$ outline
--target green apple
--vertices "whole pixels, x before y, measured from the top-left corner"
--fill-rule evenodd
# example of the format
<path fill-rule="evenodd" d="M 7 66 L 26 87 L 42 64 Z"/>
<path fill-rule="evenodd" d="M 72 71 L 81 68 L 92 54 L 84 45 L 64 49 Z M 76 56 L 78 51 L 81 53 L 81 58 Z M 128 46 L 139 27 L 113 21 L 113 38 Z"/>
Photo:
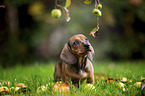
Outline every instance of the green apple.
<path fill-rule="evenodd" d="M 61 14 L 61 10 L 59 9 L 53 9 L 51 12 L 51 16 L 54 18 L 60 18 Z"/>
<path fill-rule="evenodd" d="M 98 9 L 102 9 L 102 4 L 99 4 L 97 5 Z"/>
<path fill-rule="evenodd" d="M 84 90 L 93 91 L 91 90 L 96 91 L 94 86 L 93 85 L 93 84 L 88 83 L 84 86 Z"/>
<path fill-rule="evenodd" d="M 100 10 L 95 8 L 94 10 L 93 8 L 93 15 L 96 16 L 102 16 L 102 14 Z"/>

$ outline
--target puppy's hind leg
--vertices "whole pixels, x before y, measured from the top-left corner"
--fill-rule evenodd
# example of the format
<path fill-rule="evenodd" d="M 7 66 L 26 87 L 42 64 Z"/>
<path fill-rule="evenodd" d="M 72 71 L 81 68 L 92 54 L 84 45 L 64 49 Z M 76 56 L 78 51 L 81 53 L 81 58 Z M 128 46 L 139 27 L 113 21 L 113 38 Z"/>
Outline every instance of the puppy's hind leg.
<path fill-rule="evenodd" d="M 56 82 L 62 80 L 62 62 L 63 61 L 59 60 L 56 65 L 55 67 L 54 78 L 55 83 Z"/>

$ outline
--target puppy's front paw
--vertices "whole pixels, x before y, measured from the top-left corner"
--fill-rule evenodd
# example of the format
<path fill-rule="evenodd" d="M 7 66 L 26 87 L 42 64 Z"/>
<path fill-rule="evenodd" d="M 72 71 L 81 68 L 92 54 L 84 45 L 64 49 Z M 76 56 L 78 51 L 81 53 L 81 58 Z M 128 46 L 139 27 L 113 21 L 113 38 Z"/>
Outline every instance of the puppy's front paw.
<path fill-rule="evenodd" d="M 81 76 L 81 78 L 85 78 L 89 75 L 87 73 L 82 70 L 80 70 L 79 73 Z"/>

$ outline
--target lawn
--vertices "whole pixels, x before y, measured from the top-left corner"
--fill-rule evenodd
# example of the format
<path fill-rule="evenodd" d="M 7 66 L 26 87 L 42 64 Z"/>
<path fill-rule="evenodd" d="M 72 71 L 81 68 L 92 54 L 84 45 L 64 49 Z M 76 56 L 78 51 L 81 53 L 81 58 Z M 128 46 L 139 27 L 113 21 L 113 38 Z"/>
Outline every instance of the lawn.
<path fill-rule="evenodd" d="M 85 83 L 80 84 L 80 87 L 78 88 L 71 86 L 71 84 L 69 84 L 70 88 L 70 92 L 67 94 L 66 95 L 84 96 L 105 95 L 103 96 L 108 95 L 123 96 L 121 95 L 127 96 L 132 95 L 130 96 L 141 95 L 141 88 L 142 87 L 133 85 L 137 82 L 141 82 L 142 79 L 145 78 L 145 61 L 126 61 L 118 62 L 106 61 L 102 62 L 98 61 L 100 62 L 93 62 L 94 69 L 94 73 L 99 73 L 99 75 L 96 75 L 95 82 L 94 87 L 95 85 L 95 89 L 93 90 L 84 90 Z M 0 87 L 2 86 L 6 86 L 10 89 L 11 87 L 15 87 L 17 83 L 23 83 L 27 86 L 26 91 L 25 93 L 21 92 L 11 92 L 6 94 L 29 95 L 64 95 L 61 93 L 54 93 L 52 92 L 52 88 L 54 85 L 53 78 L 54 66 L 56 62 L 51 62 L 49 63 L 35 63 L 34 65 L 28 66 L 29 65 L 26 66 L 18 65 L 13 68 L 8 68 L 6 69 L 0 68 L 0 83 L 1 83 Z M 124 87 L 117 86 L 121 81 L 118 79 L 124 77 L 128 80 L 122 83 L 125 84 Z M 38 93 L 37 88 L 44 85 L 45 86 L 47 86 L 47 90 L 44 92 L 39 92 Z M 4 83 L 3 84 L 4 81 L 8 82 L 9 80 L 10 84 Z M 112 84 L 107 82 L 111 82 L 110 77 L 112 80 Z"/>

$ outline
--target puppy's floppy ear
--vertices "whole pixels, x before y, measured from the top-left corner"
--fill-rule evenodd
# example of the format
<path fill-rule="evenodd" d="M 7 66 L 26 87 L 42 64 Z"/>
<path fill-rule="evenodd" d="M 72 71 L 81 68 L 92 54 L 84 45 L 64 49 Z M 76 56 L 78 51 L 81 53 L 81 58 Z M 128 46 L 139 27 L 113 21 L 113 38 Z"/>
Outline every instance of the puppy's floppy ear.
<path fill-rule="evenodd" d="M 87 58 L 88 56 L 88 59 L 92 61 L 94 57 L 95 54 L 94 51 L 93 47 L 92 47 L 90 43 L 90 50 L 92 51 L 89 52 Z"/>
<path fill-rule="evenodd" d="M 78 61 L 77 60 L 76 56 L 72 53 L 69 45 L 67 44 L 69 43 L 66 43 L 60 55 L 61 60 L 63 61 L 67 64 L 74 64 Z"/>

